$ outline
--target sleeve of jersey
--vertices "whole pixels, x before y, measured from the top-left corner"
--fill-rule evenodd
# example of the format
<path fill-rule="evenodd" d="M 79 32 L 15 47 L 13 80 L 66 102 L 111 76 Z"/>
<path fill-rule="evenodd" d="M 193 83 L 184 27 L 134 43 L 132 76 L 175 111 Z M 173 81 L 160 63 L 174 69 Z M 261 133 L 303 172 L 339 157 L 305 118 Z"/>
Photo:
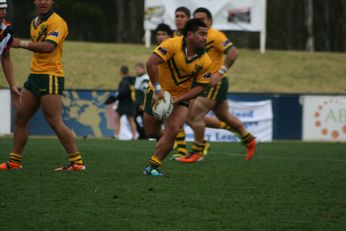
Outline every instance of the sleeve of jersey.
<path fill-rule="evenodd" d="M 224 33 L 220 32 L 221 33 L 217 36 L 217 40 L 215 44 L 216 48 L 217 49 L 221 52 L 224 53 L 230 48 L 234 46 L 234 44 L 226 37 Z"/>
<path fill-rule="evenodd" d="M 203 85 L 208 84 L 210 83 L 210 79 L 212 75 L 211 72 L 211 68 L 210 68 L 212 63 L 209 57 L 208 56 L 204 59 L 204 63 L 203 68 L 196 77 L 194 81 L 194 83 Z"/>
<path fill-rule="evenodd" d="M 7 36 L 9 36 L 9 38 L 5 47 L 4 51 L 7 52 L 9 50 L 10 50 L 12 42 L 13 42 L 13 30 L 11 26 L 10 25 L 6 28 Z"/>
<path fill-rule="evenodd" d="M 172 42 L 169 40 L 167 40 L 163 42 L 157 47 L 156 46 L 155 50 L 152 52 L 162 58 L 165 62 L 169 60 L 172 56 L 174 52 L 173 50 L 174 50 Z"/>
<path fill-rule="evenodd" d="M 52 42 L 56 44 L 54 45 L 58 44 L 66 38 L 68 31 L 66 23 L 62 21 L 59 21 L 53 24 L 48 27 L 48 34 L 45 40 L 46 41 Z"/>

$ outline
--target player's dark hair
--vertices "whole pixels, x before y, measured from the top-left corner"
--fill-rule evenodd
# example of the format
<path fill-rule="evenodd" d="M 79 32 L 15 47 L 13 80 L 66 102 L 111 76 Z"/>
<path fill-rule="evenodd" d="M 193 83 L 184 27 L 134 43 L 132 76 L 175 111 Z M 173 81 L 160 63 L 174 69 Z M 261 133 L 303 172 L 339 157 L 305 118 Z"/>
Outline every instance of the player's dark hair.
<path fill-rule="evenodd" d="M 124 75 L 129 73 L 129 69 L 128 66 L 124 65 L 120 67 L 120 73 Z"/>
<path fill-rule="evenodd" d="M 193 18 L 193 19 L 188 20 L 183 30 L 183 34 L 185 38 L 186 37 L 188 33 L 189 32 L 193 32 L 193 33 L 197 31 L 199 28 L 200 27 L 207 27 L 207 26 L 202 20 L 197 18 Z"/>
<path fill-rule="evenodd" d="M 138 63 L 134 66 L 136 67 L 140 67 L 144 69 L 145 69 L 145 67 L 143 63 Z"/>
<path fill-rule="evenodd" d="M 199 8 L 198 8 L 194 11 L 193 15 L 195 15 L 197 13 L 204 13 L 206 14 L 208 18 L 212 20 L 212 15 L 210 11 L 206 8 L 202 7 Z"/>
<path fill-rule="evenodd" d="M 182 7 L 178 7 L 175 11 L 175 13 L 179 12 L 183 12 L 184 14 L 188 16 L 189 19 L 191 17 L 191 13 L 189 9 L 187 7 L 181 6 Z"/>
<path fill-rule="evenodd" d="M 156 34 L 158 31 L 162 31 L 165 32 L 170 36 L 174 35 L 173 34 L 173 32 L 169 25 L 162 23 L 160 24 L 156 27 L 155 32 Z"/>

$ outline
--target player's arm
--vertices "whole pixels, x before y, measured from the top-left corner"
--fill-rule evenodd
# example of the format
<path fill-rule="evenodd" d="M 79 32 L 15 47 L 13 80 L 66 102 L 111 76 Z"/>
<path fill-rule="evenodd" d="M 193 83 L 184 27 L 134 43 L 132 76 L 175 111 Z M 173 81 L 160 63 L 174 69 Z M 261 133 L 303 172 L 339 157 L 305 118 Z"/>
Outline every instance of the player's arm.
<path fill-rule="evenodd" d="M 238 56 L 238 52 L 236 48 L 233 46 L 228 49 L 227 49 L 225 53 L 226 55 L 224 62 L 224 63 L 217 72 L 213 73 L 210 83 L 211 86 L 216 86 L 219 81 L 223 78 L 224 74 L 226 74 L 228 70 L 232 67 L 236 60 Z"/>
<path fill-rule="evenodd" d="M 154 106 L 155 105 L 158 103 L 158 100 L 163 99 L 164 101 L 163 93 L 159 82 L 159 78 L 158 65 L 163 63 L 164 61 L 163 59 L 154 53 L 149 58 L 146 64 L 147 71 L 150 79 L 155 89 L 153 97 L 152 105 Z"/>
<path fill-rule="evenodd" d="M 20 103 L 20 98 L 22 95 L 17 88 L 14 80 L 13 67 L 13 63 L 10 54 L 10 49 L 5 49 L 2 55 L 1 56 L 1 62 L 3 69 L 4 74 L 9 85 L 14 102 L 16 105 Z"/>
<path fill-rule="evenodd" d="M 43 53 L 50 53 L 56 48 L 57 44 L 53 41 L 48 40 L 40 42 L 33 42 L 21 40 L 15 38 L 13 41 L 12 46 L 14 48 L 21 48 L 29 50 L 34 52 Z"/>
<path fill-rule="evenodd" d="M 175 98 L 173 103 L 176 105 L 180 102 L 185 101 L 183 100 L 188 100 L 192 99 L 196 97 L 202 93 L 204 89 L 204 86 L 200 85 L 199 85 L 194 86 L 194 87 L 184 94 Z"/>

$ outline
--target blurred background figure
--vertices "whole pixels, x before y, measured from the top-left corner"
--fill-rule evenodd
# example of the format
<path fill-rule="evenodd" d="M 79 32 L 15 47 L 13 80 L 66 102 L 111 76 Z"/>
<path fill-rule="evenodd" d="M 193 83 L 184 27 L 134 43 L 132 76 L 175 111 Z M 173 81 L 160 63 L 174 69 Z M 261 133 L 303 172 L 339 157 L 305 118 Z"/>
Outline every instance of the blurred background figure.
<path fill-rule="evenodd" d="M 136 96 L 134 87 L 135 79 L 129 75 L 129 70 L 128 66 L 121 66 L 120 70 L 121 80 L 119 84 L 116 99 L 118 102 L 115 111 L 115 129 L 114 138 L 119 138 L 120 126 L 120 118 L 124 115 L 126 116 L 131 130 L 133 140 L 137 139 L 138 135 L 137 134 L 137 130 L 135 121 L 136 109 Z"/>
<path fill-rule="evenodd" d="M 137 138 L 141 139 L 145 139 L 146 138 L 143 126 L 143 114 L 144 106 L 143 108 L 145 92 L 148 87 L 149 81 L 149 77 L 147 73 L 143 63 L 137 63 L 135 66 L 136 78 L 134 88 L 135 88 L 136 96 L 136 114 L 135 121 L 137 126 L 137 130 L 139 137 Z"/>
<path fill-rule="evenodd" d="M 156 27 L 155 32 L 156 40 L 157 44 L 159 44 L 167 39 L 172 37 L 173 36 L 173 32 L 169 25 L 162 23 Z"/>
<path fill-rule="evenodd" d="M 175 10 L 175 18 L 176 30 L 174 33 L 174 37 L 181 36 L 182 36 L 184 27 L 185 27 L 186 22 L 190 19 L 191 15 L 191 11 L 186 7 L 183 6 L 179 7 Z"/>

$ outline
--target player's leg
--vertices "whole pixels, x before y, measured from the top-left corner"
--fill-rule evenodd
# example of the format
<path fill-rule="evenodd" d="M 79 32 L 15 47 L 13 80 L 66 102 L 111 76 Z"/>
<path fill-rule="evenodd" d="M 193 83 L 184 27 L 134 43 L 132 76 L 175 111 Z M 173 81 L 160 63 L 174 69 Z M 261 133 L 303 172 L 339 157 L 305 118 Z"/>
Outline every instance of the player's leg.
<path fill-rule="evenodd" d="M 65 167 L 55 169 L 58 170 L 85 170 L 85 166 L 82 159 L 81 155 L 77 148 L 75 143 L 75 139 L 72 133 L 68 127 L 64 123 L 61 116 L 62 110 L 62 102 L 61 95 L 45 95 L 41 97 L 41 103 L 42 111 L 46 120 L 50 126 L 55 132 L 60 141 L 68 154 L 70 164 Z"/>
<path fill-rule="evenodd" d="M 121 124 L 120 126 L 120 120 L 121 116 L 119 112 L 115 111 L 114 118 L 114 136 L 112 137 L 117 138 L 119 138 L 120 128 Z"/>
<path fill-rule="evenodd" d="M 185 140 L 186 139 L 186 135 L 184 127 L 184 124 L 181 129 L 179 131 L 176 137 L 173 149 L 176 147 L 178 152 L 174 154 L 173 154 L 171 159 L 175 159 L 187 156 L 188 152 L 187 148 L 187 144 Z M 195 99 L 191 99 L 186 105 L 189 109 L 189 114 L 191 110 Z"/>
<path fill-rule="evenodd" d="M 127 117 L 130 127 L 132 135 L 132 140 L 135 140 L 137 137 L 137 128 L 134 118 L 134 116 L 127 116 Z"/>
<path fill-rule="evenodd" d="M 218 103 L 214 108 L 213 110 L 215 114 L 220 120 L 225 122 L 228 126 L 235 130 L 236 133 L 238 133 L 243 143 L 247 148 L 248 149 L 246 157 L 246 160 L 250 160 L 253 156 L 255 154 L 256 146 L 256 140 L 255 138 L 251 133 L 246 130 L 243 124 L 238 118 L 233 115 L 229 113 L 227 101 L 223 101 L 222 103 Z"/>
<path fill-rule="evenodd" d="M 13 145 L 11 153 L 9 155 L 9 161 L 4 163 L 0 165 L 0 169 L 6 170 L 13 168 L 21 168 L 21 160 L 23 151 L 28 139 L 29 134 L 28 129 L 28 124 L 30 119 L 35 113 L 39 107 L 39 98 L 32 93 L 26 89 L 23 89 L 22 92 L 23 95 L 21 104 L 19 104 L 16 111 L 15 122 L 15 127 L 13 141 Z"/>
<path fill-rule="evenodd" d="M 145 135 L 149 138 L 155 138 L 157 141 L 162 135 L 162 122 L 155 119 L 153 115 L 151 103 L 152 99 L 153 91 L 148 88 L 145 94 L 144 103 L 143 107 L 144 107 L 143 121 L 143 125 L 145 133 Z"/>
<path fill-rule="evenodd" d="M 210 111 L 210 109 L 214 107 L 215 103 L 215 101 L 208 99 L 209 98 L 198 96 L 193 105 L 189 114 L 188 121 L 195 135 L 195 140 L 192 146 L 192 152 L 187 155 L 186 157 L 182 158 L 178 158 L 177 160 L 181 162 L 185 162 L 189 163 L 199 161 L 203 159 L 203 151 L 205 147 L 205 142 L 204 138 L 205 132 L 205 125 L 204 118 L 206 114 Z"/>
<path fill-rule="evenodd" d="M 145 174 L 149 175 L 160 176 L 162 175 L 158 170 L 162 162 L 166 157 L 169 153 L 173 147 L 176 135 L 177 135 L 180 129 L 186 121 L 188 113 L 188 107 L 179 105 L 173 108 L 172 113 L 169 118 L 165 121 L 165 130 L 162 136 L 156 145 L 154 153 L 150 159 L 149 164 L 145 169 Z"/>

